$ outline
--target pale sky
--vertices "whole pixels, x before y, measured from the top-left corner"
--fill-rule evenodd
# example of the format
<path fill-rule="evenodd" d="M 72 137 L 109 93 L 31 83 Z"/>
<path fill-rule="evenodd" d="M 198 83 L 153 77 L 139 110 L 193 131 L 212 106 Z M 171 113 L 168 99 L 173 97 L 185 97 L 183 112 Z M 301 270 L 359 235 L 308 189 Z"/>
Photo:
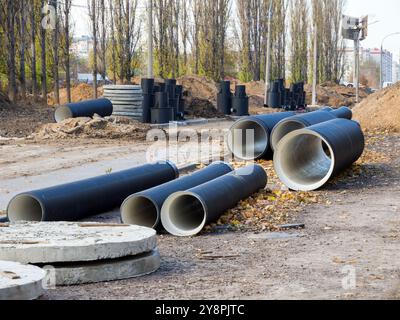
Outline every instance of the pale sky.
<path fill-rule="evenodd" d="M 400 32 L 400 0 L 347 0 L 347 4 L 345 10 L 345 14 L 355 16 L 370 15 L 370 24 L 378 20 L 379 22 L 371 25 L 369 29 L 369 35 L 367 39 L 361 43 L 364 48 L 379 48 L 384 37 L 393 32 Z M 73 19 L 75 23 L 75 35 L 85 35 L 89 34 L 89 23 L 87 7 L 87 0 L 73 0 L 73 4 L 84 7 L 73 7 Z M 396 59 L 400 59 L 400 35 L 399 35 L 388 38 L 385 42 L 385 49 L 387 49 L 393 53 Z M 139 10 L 143 12 L 144 8 L 145 0 L 141 0 Z"/>

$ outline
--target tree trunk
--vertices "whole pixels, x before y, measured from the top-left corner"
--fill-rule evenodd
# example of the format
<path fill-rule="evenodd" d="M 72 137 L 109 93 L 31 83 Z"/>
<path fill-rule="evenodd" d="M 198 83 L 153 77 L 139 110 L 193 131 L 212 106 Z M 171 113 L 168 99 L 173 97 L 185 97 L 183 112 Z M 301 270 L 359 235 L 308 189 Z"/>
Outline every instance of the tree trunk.
<path fill-rule="evenodd" d="M 25 31 L 26 27 L 26 21 L 25 17 L 26 13 L 25 2 L 24 0 L 20 0 L 20 78 L 19 76 L 21 91 L 21 96 L 24 100 L 26 97 L 26 85 L 25 64 L 25 59 L 26 39 Z"/>
<path fill-rule="evenodd" d="M 54 97 L 56 105 L 60 105 L 59 84 L 59 28 L 58 9 L 58 5 L 57 0 L 52 0 L 52 5 L 54 6 L 55 12 L 55 28 L 53 32 L 53 43 L 54 65 L 53 70 L 54 90 Z"/>
<path fill-rule="evenodd" d="M 7 60 L 8 72 L 9 94 L 11 101 L 16 102 L 17 98 L 17 92 L 16 73 L 15 52 L 16 54 L 15 43 L 15 2 L 12 0 L 7 0 L 7 23 L 8 53 L 8 58 Z"/>
<path fill-rule="evenodd" d="M 35 101 L 37 101 L 38 87 L 37 81 L 36 60 L 36 19 L 35 10 L 36 10 L 34 1 L 32 1 L 31 4 L 31 55 L 32 53 L 31 62 L 31 68 L 32 92 L 34 100 Z"/>
<path fill-rule="evenodd" d="M 69 20 L 71 4 L 71 0 L 63 0 L 65 1 L 64 5 L 65 23 L 65 60 L 66 82 L 67 100 L 70 104 L 71 100 L 71 81 L 70 60 L 70 33 Z"/>
<path fill-rule="evenodd" d="M 96 0 L 92 0 L 92 23 L 93 43 L 93 91 L 94 89 L 93 95 L 94 99 L 97 99 L 98 94 L 97 93 L 97 30 L 96 21 L 97 17 L 96 8 Z"/>
<path fill-rule="evenodd" d="M 46 29 L 41 26 L 40 25 L 41 35 L 41 75 L 42 91 L 42 95 L 43 99 L 46 103 L 47 105 L 47 73 L 46 52 Z M 42 9 L 45 3 L 45 0 L 41 0 L 41 7 Z M 45 14 L 43 12 L 41 18 L 43 19 L 45 18 Z"/>

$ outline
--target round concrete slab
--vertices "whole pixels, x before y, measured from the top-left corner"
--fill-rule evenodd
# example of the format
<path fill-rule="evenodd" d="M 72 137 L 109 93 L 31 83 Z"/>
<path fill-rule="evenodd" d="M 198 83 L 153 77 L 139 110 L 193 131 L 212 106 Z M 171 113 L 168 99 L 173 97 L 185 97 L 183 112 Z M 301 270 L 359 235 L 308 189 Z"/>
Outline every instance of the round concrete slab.
<path fill-rule="evenodd" d="M 139 255 L 154 250 L 156 246 L 156 233 L 153 229 L 136 226 L 132 226 L 90 223 L 76 223 L 56 222 L 26 223 L 25 222 L 13 224 L 6 228 L 2 228 L 0 235 L 0 260 L 11 261 L 16 261 L 21 263 L 44 264 L 62 262 L 81 262 L 120 258 L 122 257 Z"/>
<path fill-rule="evenodd" d="M 53 268 L 56 282 L 56 286 L 66 286 L 86 284 L 113 281 L 128 279 L 148 275 L 158 270 L 161 263 L 160 255 L 157 249 L 149 253 L 138 256 L 107 260 L 76 264 L 72 263 L 68 264 L 57 264 L 50 267 Z"/>
<path fill-rule="evenodd" d="M 19 263 L 6 261 L 0 261 L 0 300 L 33 300 L 38 298 L 44 293 L 42 282 L 46 275 L 46 272 L 39 267 L 27 265 L 23 265 Z"/>

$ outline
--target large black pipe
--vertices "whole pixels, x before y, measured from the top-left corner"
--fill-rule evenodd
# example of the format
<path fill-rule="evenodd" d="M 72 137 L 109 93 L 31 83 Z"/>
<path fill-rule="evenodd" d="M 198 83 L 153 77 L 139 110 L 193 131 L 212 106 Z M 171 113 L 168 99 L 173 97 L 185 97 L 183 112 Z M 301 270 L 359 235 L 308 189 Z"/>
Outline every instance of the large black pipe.
<path fill-rule="evenodd" d="M 289 133 L 293 131 L 305 128 L 320 123 L 332 120 L 339 118 L 343 118 L 351 120 L 352 116 L 352 112 L 348 107 L 343 107 L 336 110 L 330 108 L 303 114 L 298 115 L 288 118 L 284 119 L 277 124 L 272 131 L 270 137 L 270 142 L 272 150 L 276 149 L 278 144 L 283 137 Z"/>
<path fill-rule="evenodd" d="M 231 97 L 232 99 L 232 94 L 230 88 L 230 81 L 221 81 L 219 85 L 219 90 L 217 96 L 217 108 L 222 114 L 227 115 L 231 115 L 232 103 Z"/>
<path fill-rule="evenodd" d="M 197 234 L 208 224 L 216 221 L 228 210 L 235 207 L 240 201 L 245 199 L 267 186 L 267 175 L 265 171 L 261 166 L 256 165 L 252 165 L 240 169 L 191 189 L 173 194 L 165 201 L 161 211 L 161 220 L 164 228 L 170 233 L 177 236 L 193 236 Z"/>
<path fill-rule="evenodd" d="M 273 114 L 253 116 L 242 119 L 233 124 L 233 125 L 230 129 L 228 136 L 228 148 L 237 158 L 245 160 L 253 160 L 264 159 L 271 160 L 273 157 L 273 152 L 270 146 L 270 135 L 273 128 L 282 120 L 294 116 L 295 112 L 282 112 Z"/>
<path fill-rule="evenodd" d="M 249 116 L 249 98 L 246 93 L 246 86 L 242 85 L 237 85 L 235 89 L 235 93 L 232 97 L 232 114 L 236 116 Z"/>
<path fill-rule="evenodd" d="M 111 101 L 102 97 L 101 99 L 90 100 L 74 103 L 69 103 L 65 105 L 61 106 L 56 109 L 54 117 L 57 123 L 61 122 L 67 119 L 81 117 L 92 117 L 96 114 L 102 117 L 112 116 L 113 110 L 113 105 Z"/>
<path fill-rule="evenodd" d="M 301 191 L 306 191 L 317 190 L 327 183 L 331 178 L 350 166 L 360 158 L 363 153 L 365 144 L 363 132 L 359 124 L 353 121 L 345 119 L 336 119 L 330 121 L 321 123 L 304 129 L 294 131 L 285 136 L 278 145 L 277 149 L 274 156 L 274 165 L 276 173 L 284 184 L 292 190 Z"/>
<path fill-rule="evenodd" d="M 11 222 L 22 221 L 77 221 L 98 214 L 110 211 L 120 206 L 126 197 L 137 192 L 159 185 L 177 178 L 179 174 L 175 165 L 169 162 L 158 162 L 160 163 L 150 164 L 123 171 L 97 177 L 89 179 L 39 190 L 22 193 L 13 198 L 10 202 L 7 209 L 7 216 Z"/>
<path fill-rule="evenodd" d="M 121 213 L 122 221 L 127 224 L 144 226 L 156 229 L 159 229 L 160 225 L 160 216 L 162 206 L 167 198 L 172 194 L 179 191 L 184 191 L 202 184 L 229 173 L 233 171 L 232 167 L 228 164 L 221 162 L 216 162 L 203 169 L 192 174 L 153 188 L 133 195 L 127 198 L 121 206 Z"/>

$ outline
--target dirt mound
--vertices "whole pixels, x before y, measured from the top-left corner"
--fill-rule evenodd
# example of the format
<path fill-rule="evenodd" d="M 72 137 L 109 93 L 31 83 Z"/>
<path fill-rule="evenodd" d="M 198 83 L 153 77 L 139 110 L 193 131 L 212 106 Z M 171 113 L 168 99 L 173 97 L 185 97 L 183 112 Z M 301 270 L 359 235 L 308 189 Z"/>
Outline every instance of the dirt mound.
<path fill-rule="evenodd" d="M 244 83 L 244 84 L 246 87 L 246 91 L 249 96 L 255 95 L 256 96 L 264 96 L 265 92 L 265 83 L 262 81 L 251 81 L 253 82 Z"/>
<path fill-rule="evenodd" d="M 39 140 L 77 138 L 95 138 L 118 139 L 127 138 L 137 140 L 146 138 L 146 134 L 150 130 L 150 126 L 141 123 L 137 121 L 126 118 L 118 117 L 103 118 L 99 117 L 92 118 L 80 118 L 68 119 L 60 123 L 47 124 L 41 127 L 39 131 L 32 135 L 33 138 Z"/>
<path fill-rule="evenodd" d="M 393 86 L 377 92 L 369 96 L 353 109 L 355 119 L 360 122 L 364 130 L 369 131 L 379 131 L 400 132 L 400 83 L 398 83 Z"/>
<path fill-rule="evenodd" d="M 1 90 L 0 93 L 0 108 L 7 106 L 8 106 L 12 103 L 11 102 L 7 94 L 2 92 Z"/>
<path fill-rule="evenodd" d="M 177 80 L 179 84 L 183 85 L 184 91 L 185 91 L 185 95 L 190 97 L 203 99 L 212 101 L 216 101 L 217 91 L 218 93 L 216 83 L 212 80 L 205 77 L 195 76 L 185 76 L 178 79 Z"/>
<path fill-rule="evenodd" d="M 355 88 L 350 88 L 343 86 L 341 86 L 331 82 L 327 82 L 327 83 L 317 86 L 317 101 L 319 105 L 323 105 L 335 107 L 346 106 L 351 107 L 355 105 L 356 101 L 356 92 Z M 306 97 L 306 103 L 311 106 L 312 98 L 312 85 L 305 85 Z M 369 95 L 367 91 L 361 88 L 359 94 L 361 100 L 366 98 Z"/>
<path fill-rule="evenodd" d="M 203 99 L 195 97 L 185 97 L 185 109 L 187 113 L 187 118 L 204 118 L 208 119 L 215 118 L 224 118 L 224 115 L 218 111 L 213 103 L 207 99 Z"/>
<path fill-rule="evenodd" d="M 20 138 L 25 137 L 33 133 L 43 124 L 53 122 L 54 120 L 54 109 L 40 102 L 33 102 L 28 100 L 24 101 L 20 101 L 15 105 L 9 102 L 9 100 L 3 101 L 0 104 L 0 119 L 5 120 L 0 122 L 0 136 L 9 138 L 14 137 Z"/>
<path fill-rule="evenodd" d="M 93 86 L 85 83 L 82 83 L 78 85 L 71 88 L 71 98 L 72 102 L 79 102 L 81 101 L 93 99 Z M 68 103 L 67 95 L 67 91 L 65 88 L 61 88 L 63 89 L 60 89 L 60 104 L 62 105 Z M 48 95 L 48 105 L 53 106 L 55 105 L 54 92 Z M 98 90 L 98 97 L 101 97 L 103 94 L 103 87 L 99 87 Z"/>

